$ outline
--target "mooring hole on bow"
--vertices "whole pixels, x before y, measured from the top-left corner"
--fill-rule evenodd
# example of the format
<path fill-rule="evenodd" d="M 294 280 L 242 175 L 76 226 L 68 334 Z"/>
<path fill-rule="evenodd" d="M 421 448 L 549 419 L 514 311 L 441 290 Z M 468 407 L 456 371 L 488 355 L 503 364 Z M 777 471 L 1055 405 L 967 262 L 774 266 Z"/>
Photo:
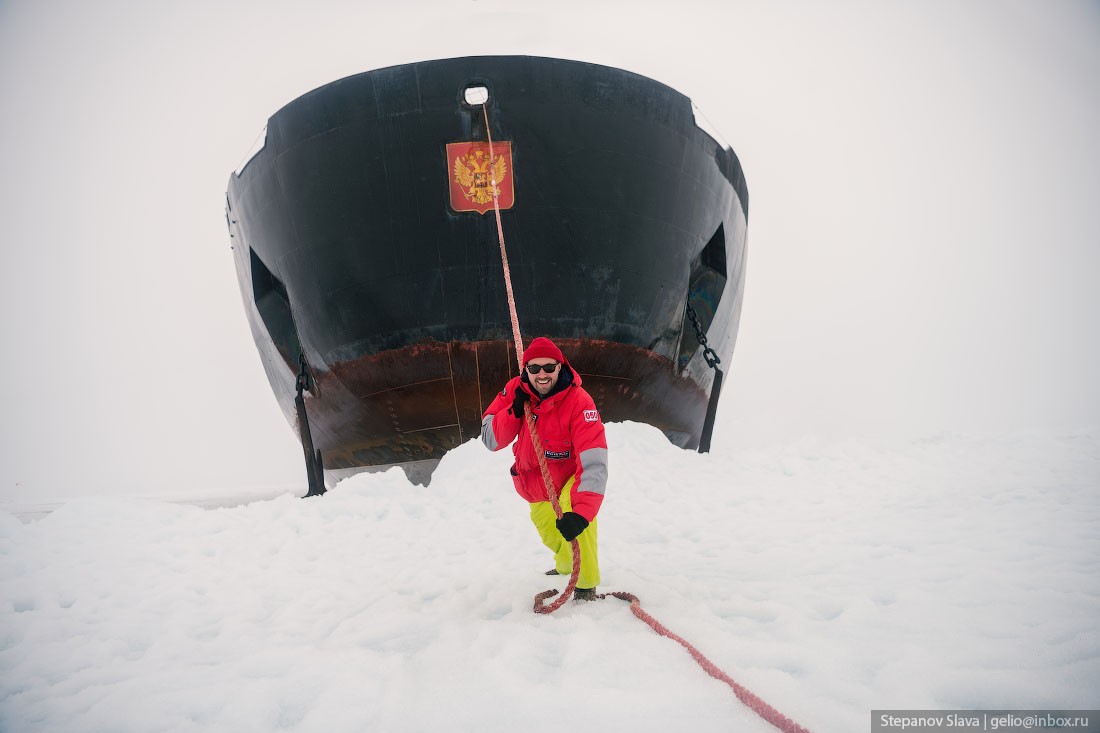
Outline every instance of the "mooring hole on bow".
<path fill-rule="evenodd" d="M 474 85 L 467 87 L 464 91 L 464 99 L 467 105 L 476 106 L 484 104 L 489 99 L 489 92 L 487 87 L 480 85 Z"/>

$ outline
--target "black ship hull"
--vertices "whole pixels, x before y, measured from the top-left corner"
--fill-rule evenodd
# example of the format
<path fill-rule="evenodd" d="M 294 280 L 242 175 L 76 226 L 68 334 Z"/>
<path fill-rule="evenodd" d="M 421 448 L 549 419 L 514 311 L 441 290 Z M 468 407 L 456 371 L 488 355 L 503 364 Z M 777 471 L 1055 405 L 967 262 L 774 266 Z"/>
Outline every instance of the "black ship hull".
<path fill-rule="evenodd" d="M 685 310 L 693 305 L 710 346 L 727 365 L 736 337 L 744 286 L 747 189 L 737 156 L 697 125 L 690 100 L 665 85 L 618 69 L 570 61 L 529 57 L 477 57 L 432 61 L 388 68 L 341 79 L 300 97 L 269 118 L 264 145 L 228 183 L 227 218 L 245 310 L 272 388 L 291 425 L 300 425 L 295 400 L 300 364 L 305 363 L 304 409 L 329 482 L 351 471 L 397 465 L 427 473 L 444 453 L 480 433 L 480 414 L 517 368 L 494 211 L 458 211 L 449 187 L 455 175 L 447 144 L 487 140 L 510 145 L 511 200 L 500 214 L 523 339 L 545 334 L 558 343 L 584 380 L 606 421 L 634 420 L 654 425 L 682 448 L 698 446 L 713 376 Z M 485 109 L 464 100 L 472 86 L 488 91 Z"/>

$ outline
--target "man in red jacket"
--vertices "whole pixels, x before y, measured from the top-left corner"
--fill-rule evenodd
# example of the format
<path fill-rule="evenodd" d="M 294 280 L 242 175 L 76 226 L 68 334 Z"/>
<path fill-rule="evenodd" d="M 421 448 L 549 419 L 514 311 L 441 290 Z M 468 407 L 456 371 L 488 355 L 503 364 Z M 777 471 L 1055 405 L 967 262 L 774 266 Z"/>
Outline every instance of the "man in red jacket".
<path fill-rule="evenodd" d="M 531 504 L 531 517 L 544 544 L 555 554 L 555 568 L 547 574 L 569 575 L 572 571 L 572 539 L 578 539 L 581 563 L 574 600 L 592 600 L 599 581 L 596 516 L 602 503 L 607 481 L 607 448 L 604 427 L 592 398 L 581 386 L 581 377 L 572 368 L 556 345 L 548 338 L 540 337 L 533 340 L 523 354 L 524 369 L 520 376 L 512 378 L 483 414 L 481 439 L 490 450 L 500 450 L 515 441 L 513 452 L 516 459 L 511 471 L 516 491 Z M 560 519 L 556 519 L 539 466 L 538 459 L 524 416 L 524 404 L 530 402 L 541 444 L 538 449 L 546 459 L 563 514 Z"/>

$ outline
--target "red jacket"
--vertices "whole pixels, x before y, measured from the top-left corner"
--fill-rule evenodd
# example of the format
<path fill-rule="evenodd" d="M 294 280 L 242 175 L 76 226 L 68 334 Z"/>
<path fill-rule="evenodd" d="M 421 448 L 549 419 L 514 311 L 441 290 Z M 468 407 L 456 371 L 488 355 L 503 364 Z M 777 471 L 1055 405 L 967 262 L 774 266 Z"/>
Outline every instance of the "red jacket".
<path fill-rule="evenodd" d="M 570 495 L 572 510 L 591 522 L 597 515 L 605 493 L 607 478 L 607 447 L 604 427 L 592 398 L 581 386 L 581 377 L 563 360 L 563 371 L 558 382 L 571 379 L 571 384 L 545 398 L 541 398 L 524 376 L 513 377 L 484 413 L 482 424 L 482 440 L 490 450 L 501 450 L 515 440 L 513 451 L 516 459 L 511 471 L 517 492 L 529 502 L 549 501 L 527 426 L 522 416 L 513 416 L 511 409 L 517 389 L 524 389 L 531 397 L 532 412 L 536 417 L 536 426 L 556 489 L 560 490 L 571 476 L 576 476 Z"/>

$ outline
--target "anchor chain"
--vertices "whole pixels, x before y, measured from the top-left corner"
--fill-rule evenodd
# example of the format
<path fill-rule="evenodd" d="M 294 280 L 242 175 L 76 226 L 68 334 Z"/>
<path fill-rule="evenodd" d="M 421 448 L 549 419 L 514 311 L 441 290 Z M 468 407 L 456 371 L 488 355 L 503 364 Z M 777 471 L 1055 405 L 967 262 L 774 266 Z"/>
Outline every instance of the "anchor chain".
<path fill-rule="evenodd" d="M 300 369 L 296 378 L 296 391 L 298 396 L 302 396 L 304 390 L 309 389 L 309 376 L 307 368 L 307 363 L 303 352 L 299 357 Z"/>
<path fill-rule="evenodd" d="M 720 357 L 709 344 L 696 312 L 688 301 L 686 308 L 688 316 L 692 323 L 697 340 L 704 349 L 703 356 L 708 366 L 714 370 L 714 378 L 700 437 L 698 452 L 703 453 L 709 453 L 714 423 L 716 417 L 717 403 L 720 394 L 723 376 L 723 371 L 717 367 L 721 362 Z"/>
<path fill-rule="evenodd" d="M 704 347 L 703 355 L 706 362 L 711 368 L 716 368 L 721 362 L 720 358 L 713 348 L 709 346 L 707 338 L 700 323 L 696 312 L 689 302 L 687 305 L 687 313 L 692 323 L 696 337 L 700 345 Z"/>

